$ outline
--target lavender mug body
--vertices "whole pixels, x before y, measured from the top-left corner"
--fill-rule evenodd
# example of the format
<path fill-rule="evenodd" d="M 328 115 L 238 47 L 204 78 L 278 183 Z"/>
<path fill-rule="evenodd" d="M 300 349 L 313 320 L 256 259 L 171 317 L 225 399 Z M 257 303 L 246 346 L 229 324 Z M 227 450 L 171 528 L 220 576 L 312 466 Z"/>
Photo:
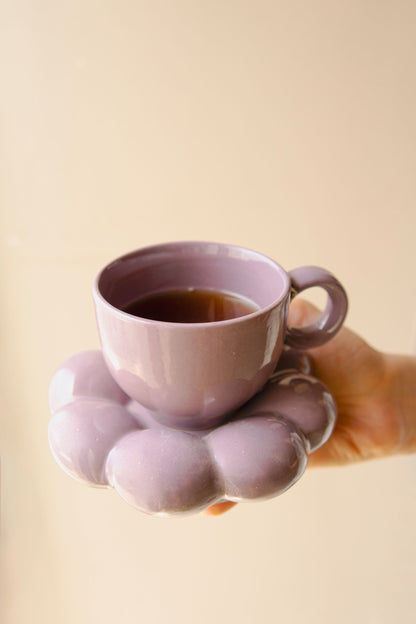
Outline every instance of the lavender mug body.
<path fill-rule="evenodd" d="M 123 256 L 107 265 L 94 279 L 93 294 L 102 349 L 108 367 L 117 384 L 131 397 L 150 410 L 156 420 L 165 425 L 185 429 L 208 429 L 221 423 L 229 413 L 249 400 L 266 382 L 276 366 L 284 342 L 298 348 L 307 348 L 321 345 L 330 339 L 341 326 L 347 312 L 347 297 L 341 284 L 326 270 L 315 267 L 303 267 L 288 273 L 278 264 L 262 254 L 237 246 L 206 242 L 177 242 L 143 248 Z M 122 310 L 133 301 L 156 293 L 197 288 L 232 293 L 253 303 L 255 307 L 252 313 L 227 320 L 202 323 L 163 322 L 137 317 Z M 327 308 L 314 325 L 304 328 L 287 328 L 287 313 L 291 298 L 299 292 L 313 286 L 320 286 L 328 292 Z"/>

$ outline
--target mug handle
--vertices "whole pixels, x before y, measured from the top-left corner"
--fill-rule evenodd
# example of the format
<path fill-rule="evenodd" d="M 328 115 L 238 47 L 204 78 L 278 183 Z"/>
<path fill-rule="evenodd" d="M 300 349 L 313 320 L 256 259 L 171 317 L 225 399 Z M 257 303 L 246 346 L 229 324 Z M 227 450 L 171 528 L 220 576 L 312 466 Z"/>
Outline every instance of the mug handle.
<path fill-rule="evenodd" d="M 300 328 L 288 327 L 285 341 L 289 346 L 300 349 L 306 349 L 321 346 L 330 340 L 338 331 L 341 327 L 346 315 L 348 307 L 348 299 L 345 290 L 339 281 L 325 269 L 313 266 L 303 266 L 288 272 L 291 280 L 291 298 L 310 287 L 321 287 L 326 291 L 328 296 L 325 310 L 313 324 Z"/>

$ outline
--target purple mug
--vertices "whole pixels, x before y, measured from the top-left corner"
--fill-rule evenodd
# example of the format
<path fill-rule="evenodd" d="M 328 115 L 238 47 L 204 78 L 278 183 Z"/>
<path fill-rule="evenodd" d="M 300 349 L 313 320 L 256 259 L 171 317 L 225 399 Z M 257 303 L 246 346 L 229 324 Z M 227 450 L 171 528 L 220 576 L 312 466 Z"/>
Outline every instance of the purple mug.
<path fill-rule="evenodd" d="M 346 292 L 338 280 L 325 270 L 317 267 L 301 267 L 287 273 L 279 264 L 258 252 L 232 245 L 207 242 L 175 242 L 143 248 L 116 259 L 101 270 L 94 280 L 93 294 L 103 355 L 112 376 L 124 392 L 151 411 L 156 420 L 166 426 L 184 429 L 208 429 L 222 423 L 230 413 L 246 402 L 259 391 L 273 373 L 285 342 L 291 346 L 302 349 L 322 345 L 334 336 L 343 323 L 348 307 Z M 202 323 L 184 323 L 159 321 L 137 317 L 122 310 L 133 301 L 156 293 L 193 288 L 226 292 L 251 301 L 257 308 L 254 312 L 227 320 Z M 301 328 L 287 328 L 287 315 L 290 300 L 301 291 L 314 286 L 321 286 L 328 294 L 326 309 L 313 325 Z"/>

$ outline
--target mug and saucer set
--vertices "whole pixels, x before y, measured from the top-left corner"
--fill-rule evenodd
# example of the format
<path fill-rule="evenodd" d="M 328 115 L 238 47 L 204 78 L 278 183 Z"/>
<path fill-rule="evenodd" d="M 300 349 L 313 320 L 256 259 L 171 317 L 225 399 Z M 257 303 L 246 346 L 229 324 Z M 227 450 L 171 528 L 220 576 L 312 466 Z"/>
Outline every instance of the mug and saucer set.
<path fill-rule="evenodd" d="M 291 487 L 303 475 L 309 454 L 328 441 L 336 421 L 336 405 L 328 389 L 312 375 L 307 350 L 327 343 L 343 325 L 348 305 L 345 289 L 328 270 L 309 265 L 287 272 L 268 256 L 236 245 L 191 241 L 160 244 L 139 249 L 113 260 L 101 270 L 93 281 L 93 295 L 101 349 L 74 354 L 57 369 L 49 386 L 49 402 L 52 415 L 48 429 L 50 450 L 60 467 L 73 478 L 94 486 L 113 487 L 130 505 L 147 514 L 164 517 L 198 512 L 211 505 L 223 501 L 245 502 L 273 498 Z M 327 292 L 327 307 L 310 327 L 289 327 L 287 321 L 290 301 L 301 292 L 317 285 Z"/>

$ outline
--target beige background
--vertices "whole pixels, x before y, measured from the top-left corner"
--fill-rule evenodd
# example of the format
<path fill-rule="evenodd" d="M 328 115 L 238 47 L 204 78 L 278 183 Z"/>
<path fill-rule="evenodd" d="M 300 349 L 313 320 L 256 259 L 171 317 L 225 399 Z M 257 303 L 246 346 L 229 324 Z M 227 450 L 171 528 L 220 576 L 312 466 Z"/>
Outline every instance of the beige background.
<path fill-rule="evenodd" d="M 67 478 L 51 459 L 46 440 L 48 382 L 55 368 L 71 353 L 98 346 L 90 289 L 92 277 L 102 264 L 128 250 L 165 240 L 204 239 L 243 244 L 272 256 L 287 268 L 311 262 L 329 268 L 345 283 L 351 300 L 348 323 L 381 350 L 408 352 L 415 350 L 415 206 L 416 98 L 415 69 L 416 4 L 412 1 L 230 1 L 204 0 L 68 1 L 3 0 L 0 23 L 1 93 L 1 344 L 0 397 L 2 477 L 2 587 L 0 618 L 5 624 L 176 623 L 392 624 L 413 622 L 416 572 L 416 458 L 395 458 L 343 469 L 309 471 L 290 492 L 268 503 L 242 505 L 218 520 L 196 516 L 178 520 L 155 520 L 137 513 L 112 492 L 90 489 Z"/>

